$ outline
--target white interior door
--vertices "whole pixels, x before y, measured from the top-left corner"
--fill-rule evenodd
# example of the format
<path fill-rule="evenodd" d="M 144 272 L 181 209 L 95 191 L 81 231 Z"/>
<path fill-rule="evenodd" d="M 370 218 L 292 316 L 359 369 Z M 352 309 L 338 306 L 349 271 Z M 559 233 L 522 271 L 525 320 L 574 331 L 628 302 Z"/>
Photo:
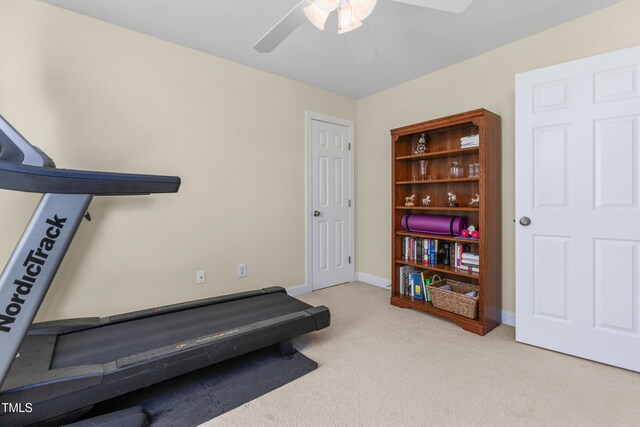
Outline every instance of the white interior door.
<path fill-rule="evenodd" d="M 629 369 L 640 371 L 640 331 L 638 278 L 640 231 L 640 149 L 638 142 L 640 127 L 640 46 L 517 75 L 516 85 L 516 340 L 523 342 Z"/>
<path fill-rule="evenodd" d="M 352 128 L 347 125 L 323 120 L 311 119 L 311 172 L 312 188 L 311 192 L 312 246 L 312 289 L 315 290 L 350 281 L 351 265 L 351 226 L 351 140 Z"/>

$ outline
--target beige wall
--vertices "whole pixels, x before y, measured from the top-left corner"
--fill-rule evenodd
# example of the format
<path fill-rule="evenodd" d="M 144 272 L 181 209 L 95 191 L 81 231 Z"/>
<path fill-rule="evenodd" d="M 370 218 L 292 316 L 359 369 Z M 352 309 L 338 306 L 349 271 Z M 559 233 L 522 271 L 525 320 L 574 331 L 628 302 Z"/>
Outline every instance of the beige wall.
<path fill-rule="evenodd" d="M 514 165 L 514 77 L 516 73 L 640 44 L 640 0 L 627 0 L 618 4 L 442 70 L 361 100 L 358 104 L 357 150 L 357 271 L 390 280 L 391 264 L 390 260 L 391 212 L 390 204 L 391 180 L 390 176 L 391 156 L 389 130 L 400 126 L 483 107 L 502 116 L 503 158 L 502 172 L 503 218 L 503 310 L 515 312 L 515 238 L 513 221 L 515 214 Z"/>
<path fill-rule="evenodd" d="M 27 139 L 47 152 L 60 167 L 68 168 L 179 175 L 184 182 L 178 194 L 143 197 L 96 198 L 91 207 L 93 223 L 84 222 L 37 318 L 41 319 L 111 314 L 157 305 L 274 285 L 293 286 L 305 283 L 305 109 L 356 120 L 357 101 L 240 65 L 31 0 L 0 0 L 0 111 Z M 5 263 L 40 197 L 3 191 L 0 195 L 1 238 L 0 260 Z M 248 263 L 248 278 L 236 279 L 238 262 Z M 207 270 L 207 284 L 195 286 L 195 271 Z"/>
<path fill-rule="evenodd" d="M 311 110 L 356 121 L 357 223 L 357 271 L 390 280 L 390 128 L 485 106 L 503 117 L 503 182 L 504 310 L 514 311 L 514 75 L 519 72 L 634 45 L 640 44 L 640 1 L 630 0 L 405 84 L 358 101 L 165 42 L 31 0 L 0 0 L 0 112 L 33 143 L 40 146 L 56 160 L 58 167 L 180 175 L 184 183 L 179 194 L 129 198 L 96 198 L 91 207 L 94 222 L 84 223 L 38 316 L 39 320 L 77 316 L 102 315 L 272 285 L 296 286 L 305 282 L 304 199 L 304 110 Z M 7 260 L 39 198 L 34 195 L 1 191 L 0 198 L 2 229 L 0 261 Z M 235 277 L 237 262 L 248 262 L 249 278 L 239 280 Z M 207 284 L 195 286 L 195 270 L 207 270 Z"/>

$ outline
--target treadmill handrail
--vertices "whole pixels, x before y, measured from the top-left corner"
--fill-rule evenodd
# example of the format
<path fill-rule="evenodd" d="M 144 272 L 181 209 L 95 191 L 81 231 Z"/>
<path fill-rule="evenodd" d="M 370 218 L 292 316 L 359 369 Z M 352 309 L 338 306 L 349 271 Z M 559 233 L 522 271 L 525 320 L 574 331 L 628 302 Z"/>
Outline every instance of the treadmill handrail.
<path fill-rule="evenodd" d="M 10 123 L 0 115 L 0 160 L 34 166 L 47 167 L 55 167 L 53 160 L 37 147 L 29 143 L 16 129 L 12 127 Z"/>
<path fill-rule="evenodd" d="M 142 195 L 154 193 L 173 193 L 178 191 L 181 181 L 179 177 L 167 176 L 132 174 L 107 172 L 87 171 L 30 166 L 6 161 L 0 161 L 0 188 L 17 191 L 37 193 L 72 194 L 92 194 L 97 196 L 114 195 Z"/>

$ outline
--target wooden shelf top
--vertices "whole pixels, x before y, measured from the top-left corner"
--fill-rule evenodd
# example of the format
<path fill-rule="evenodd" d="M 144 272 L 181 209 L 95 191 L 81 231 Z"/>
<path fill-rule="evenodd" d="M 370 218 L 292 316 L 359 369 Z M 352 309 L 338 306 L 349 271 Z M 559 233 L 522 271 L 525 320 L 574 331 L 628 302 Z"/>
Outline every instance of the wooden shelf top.
<path fill-rule="evenodd" d="M 465 182 L 469 182 L 478 181 L 481 179 L 478 177 L 473 177 L 471 178 L 454 178 L 442 179 L 422 180 L 400 181 L 396 182 L 396 184 L 401 185 L 424 184 L 450 183 Z"/>
<path fill-rule="evenodd" d="M 401 260 L 396 260 L 396 263 L 415 267 L 420 268 L 427 270 L 434 271 L 456 275 L 462 277 L 478 279 L 480 278 L 480 274 L 478 273 L 466 271 L 450 266 L 439 264 L 425 264 L 412 262 Z"/>
<path fill-rule="evenodd" d="M 441 206 L 442 207 L 428 207 L 416 206 L 412 207 L 400 206 L 396 206 L 396 209 L 409 210 L 414 210 L 437 211 L 464 211 L 475 212 L 479 211 L 479 208 L 465 207 L 459 207 L 453 208 Z"/>
<path fill-rule="evenodd" d="M 451 236 L 447 236 L 439 235 L 424 233 L 412 232 L 402 231 L 398 231 L 395 235 L 401 236 L 405 236 L 423 238 L 440 240 L 458 242 L 463 243 L 478 244 L 480 243 L 480 239 L 467 238 Z"/>
<path fill-rule="evenodd" d="M 455 149 L 447 150 L 435 152 L 396 157 L 396 160 L 415 160 L 436 158 L 440 158 L 453 156 L 458 155 L 474 154 L 479 153 L 479 147 L 471 147 L 473 148 Z"/>
<path fill-rule="evenodd" d="M 397 128 L 391 130 L 391 135 L 404 135 L 422 132 L 431 132 L 442 129 L 447 129 L 456 126 L 465 125 L 465 124 L 477 126 L 476 119 L 489 116 L 499 119 L 499 116 L 494 113 L 483 108 L 478 109 L 422 122 Z"/>

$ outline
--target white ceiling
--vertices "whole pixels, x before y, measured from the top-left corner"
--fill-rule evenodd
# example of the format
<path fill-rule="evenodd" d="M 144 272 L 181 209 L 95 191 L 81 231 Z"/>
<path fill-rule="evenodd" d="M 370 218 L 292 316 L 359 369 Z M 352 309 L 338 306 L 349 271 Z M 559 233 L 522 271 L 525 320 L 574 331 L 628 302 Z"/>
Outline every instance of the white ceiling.
<path fill-rule="evenodd" d="M 337 20 L 334 12 L 322 32 L 306 22 L 271 53 L 257 53 L 251 46 L 300 0 L 41 0 L 46 2 L 128 28 L 253 67 L 358 99 L 435 71 L 615 3 L 622 0 L 477 0 L 462 14 L 453 14 L 385 0 L 379 0 L 376 8 L 366 20 L 364 27 L 343 35 L 336 34 Z M 378 61 L 368 66 L 358 64 L 350 53 L 362 37 L 368 37 L 367 30 L 373 39 L 379 56 Z"/>

